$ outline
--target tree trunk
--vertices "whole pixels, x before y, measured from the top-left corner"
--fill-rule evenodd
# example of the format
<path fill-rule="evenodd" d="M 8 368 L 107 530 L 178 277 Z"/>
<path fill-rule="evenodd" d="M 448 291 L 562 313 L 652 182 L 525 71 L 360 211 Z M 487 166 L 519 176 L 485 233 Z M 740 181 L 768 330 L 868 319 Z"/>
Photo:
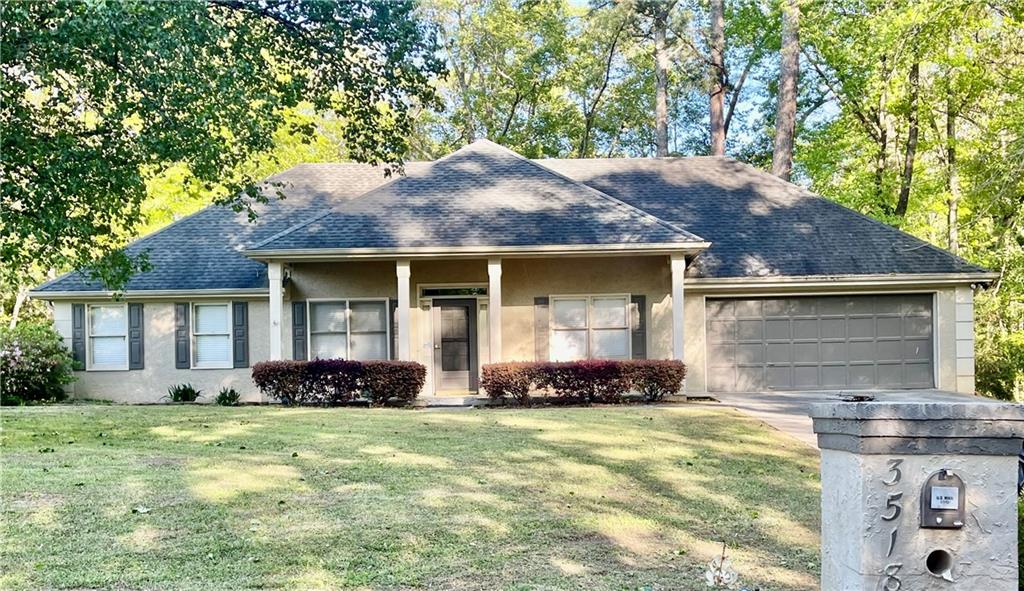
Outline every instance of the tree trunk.
<path fill-rule="evenodd" d="M 946 128 L 947 172 L 947 181 L 949 194 L 948 207 L 948 250 L 954 254 L 958 254 L 959 247 L 958 238 L 958 203 L 960 196 L 960 189 L 956 158 L 956 114 L 954 102 L 952 98 L 952 90 L 947 98 Z"/>
<path fill-rule="evenodd" d="M 668 156 L 668 80 L 669 56 L 666 39 L 668 15 L 666 10 L 659 10 L 653 21 L 655 70 L 656 93 L 655 114 L 656 156 L 661 157 Z"/>
<path fill-rule="evenodd" d="M 799 8 L 796 0 L 787 0 L 783 7 L 781 58 L 776 128 L 772 165 L 772 173 L 786 181 L 790 180 L 793 156 L 797 106 L 797 90 L 799 71 Z"/>
<path fill-rule="evenodd" d="M 21 309 L 28 296 L 28 288 L 24 286 L 18 286 L 9 324 L 9 328 L 14 329 L 17 325 Z"/>
<path fill-rule="evenodd" d="M 913 170 L 918 140 L 918 106 L 919 84 L 919 63 L 915 62 L 911 66 L 909 76 L 909 83 L 910 87 L 908 120 L 909 124 L 901 184 L 897 205 L 894 212 L 899 217 L 905 216 L 908 208 L 910 191 L 913 178 Z"/>
<path fill-rule="evenodd" d="M 710 101 L 710 139 L 711 155 L 720 156 L 725 154 L 725 146 L 726 140 L 724 120 L 725 76 L 724 49 L 724 11 L 723 0 L 710 0 L 710 54 L 712 81 L 709 97 Z"/>

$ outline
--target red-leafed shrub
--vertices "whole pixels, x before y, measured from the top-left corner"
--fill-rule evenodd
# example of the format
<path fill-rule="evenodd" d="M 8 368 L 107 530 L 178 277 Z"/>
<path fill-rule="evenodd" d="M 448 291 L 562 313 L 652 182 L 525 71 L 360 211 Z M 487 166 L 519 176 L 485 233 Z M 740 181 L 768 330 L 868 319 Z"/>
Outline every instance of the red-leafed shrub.
<path fill-rule="evenodd" d="M 360 390 L 360 380 L 363 374 L 363 364 L 357 361 L 341 359 L 316 359 L 307 363 L 305 370 L 304 381 L 306 393 L 310 399 L 306 403 L 317 403 L 325 405 L 336 405 L 351 401 L 359 396 Z"/>
<path fill-rule="evenodd" d="M 299 404 L 337 405 L 347 403 L 361 397 L 366 398 L 372 404 L 383 404 L 393 399 L 408 404 L 416 398 L 425 381 L 426 369 L 423 365 L 413 362 L 389 361 L 369 361 L 365 362 L 337 359 L 308 361 L 271 361 L 254 364 L 252 373 L 254 382 L 262 392 L 286 405 Z"/>
<path fill-rule="evenodd" d="M 277 400 L 286 405 L 309 402 L 303 391 L 306 379 L 306 367 L 308 363 L 303 361 L 267 361 L 254 364 L 252 371 L 252 377 L 255 384 L 264 394 Z"/>
<path fill-rule="evenodd" d="M 375 405 L 381 405 L 386 403 L 390 400 L 395 400 L 407 404 L 412 402 L 418 395 L 424 384 L 426 377 L 426 369 L 422 364 L 406 361 L 372 361 L 362 363 L 362 374 L 361 381 L 364 395 Z"/>
<path fill-rule="evenodd" d="M 529 362 L 507 362 L 484 365 L 482 369 L 481 385 L 492 399 L 512 399 L 523 405 L 530 405 L 530 391 L 535 385 L 537 364 Z"/>
<path fill-rule="evenodd" d="M 633 360 L 625 363 L 632 389 L 642 393 L 646 401 L 659 401 L 680 391 L 686 374 L 686 366 L 682 361 L 674 360 Z"/>
<path fill-rule="evenodd" d="M 481 383 L 492 399 L 513 399 L 524 405 L 530 404 L 530 392 L 547 391 L 561 402 L 606 403 L 620 403 L 624 395 L 632 391 L 642 394 L 646 401 L 658 401 L 679 391 L 686 373 L 685 365 L 681 361 L 663 360 L 584 360 L 568 362 L 514 362 L 484 365 Z"/>
<path fill-rule="evenodd" d="M 555 395 L 565 401 L 604 402 L 612 403 L 620 401 L 622 395 L 630 390 L 623 362 L 607 360 L 582 360 L 580 361 L 540 363 L 537 367 L 537 385 L 541 388 L 550 388 Z"/>

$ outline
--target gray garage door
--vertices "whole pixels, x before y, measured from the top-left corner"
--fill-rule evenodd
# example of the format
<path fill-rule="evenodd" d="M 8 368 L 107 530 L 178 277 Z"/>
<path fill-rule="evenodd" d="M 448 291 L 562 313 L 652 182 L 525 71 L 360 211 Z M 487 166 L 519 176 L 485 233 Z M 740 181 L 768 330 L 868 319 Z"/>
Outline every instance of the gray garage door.
<path fill-rule="evenodd" d="M 927 388 L 933 386 L 932 296 L 927 293 L 877 296 L 844 296 L 732 299 L 707 299 L 706 306 L 709 390 L 714 391 L 742 391 L 853 388 Z"/>

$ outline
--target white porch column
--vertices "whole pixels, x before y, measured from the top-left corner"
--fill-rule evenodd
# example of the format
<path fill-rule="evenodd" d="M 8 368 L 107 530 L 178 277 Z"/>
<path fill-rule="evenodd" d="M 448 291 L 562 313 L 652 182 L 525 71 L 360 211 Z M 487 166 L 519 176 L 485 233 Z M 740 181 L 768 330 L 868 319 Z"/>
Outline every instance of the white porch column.
<path fill-rule="evenodd" d="M 501 328 L 502 316 L 501 281 L 502 267 L 500 258 L 493 258 L 488 260 L 487 266 L 489 283 L 488 290 L 488 317 L 489 349 L 490 363 L 496 363 L 502 361 L 502 332 Z"/>
<path fill-rule="evenodd" d="M 686 266 L 684 255 L 680 253 L 670 255 L 671 278 L 673 359 L 684 360 L 684 348 L 685 338 L 684 329 L 685 325 L 684 310 L 684 277 Z"/>
<path fill-rule="evenodd" d="M 282 360 L 282 329 L 283 287 L 282 281 L 283 277 L 282 262 L 268 262 L 269 293 L 270 349 L 270 361 Z"/>
<path fill-rule="evenodd" d="M 400 361 L 412 361 L 411 346 L 410 305 L 410 280 L 411 274 L 410 263 L 409 259 L 398 259 L 396 263 L 396 271 L 398 284 L 397 289 L 398 295 L 397 310 L 398 332 L 397 337 L 398 347 L 397 356 Z"/>

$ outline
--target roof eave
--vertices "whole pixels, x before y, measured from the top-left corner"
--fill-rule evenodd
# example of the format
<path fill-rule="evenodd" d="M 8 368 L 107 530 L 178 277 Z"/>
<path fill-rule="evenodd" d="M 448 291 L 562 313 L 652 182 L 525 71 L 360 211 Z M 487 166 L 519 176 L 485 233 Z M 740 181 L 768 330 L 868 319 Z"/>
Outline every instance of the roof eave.
<path fill-rule="evenodd" d="M 493 256 L 541 257 L 554 256 L 620 256 L 632 254 L 653 255 L 679 253 L 695 255 L 709 248 L 711 242 L 698 242 L 639 244 L 632 243 L 599 245 L 551 245 L 523 247 L 519 246 L 478 246 L 382 248 L 334 248 L 312 249 L 256 249 L 243 251 L 248 258 L 266 261 L 284 261 L 353 260 L 406 258 L 477 258 Z"/>
<path fill-rule="evenodd" d="M 228 297 L 255 298 L 269 296 L 269 288 L 218 288 L 216 289 L 172 289 L 150 290 L 127 290 L 120 292 L 105 290 L 83 290 L 79 291 L 69 290 L 57 291 L 33 290 L 29 292 L 29 298 L 50 301 L 93 299 L 107 299 L 116 297 L 127 300 L 164 299 L 180 297 L 192 299 L 220 299 Z"/>
<path fill-rule="evenodd" d="M 704 278 L 686 278 L 686 284 L 692 288 L 707 291 L 742 292 L 748 290 L 755 290 L 795 288 L 832 288 L 841 287 L 856 288 L 887 287 L 913 287 L 955 285 L 978 285 L 987 286 L 999 278 L 999 274 L 991 272 L 978 272 L 976 273 L 931 273 L 909 274 L 859 275 L 850 274 L 838 275 L 783 276 Z"/>

